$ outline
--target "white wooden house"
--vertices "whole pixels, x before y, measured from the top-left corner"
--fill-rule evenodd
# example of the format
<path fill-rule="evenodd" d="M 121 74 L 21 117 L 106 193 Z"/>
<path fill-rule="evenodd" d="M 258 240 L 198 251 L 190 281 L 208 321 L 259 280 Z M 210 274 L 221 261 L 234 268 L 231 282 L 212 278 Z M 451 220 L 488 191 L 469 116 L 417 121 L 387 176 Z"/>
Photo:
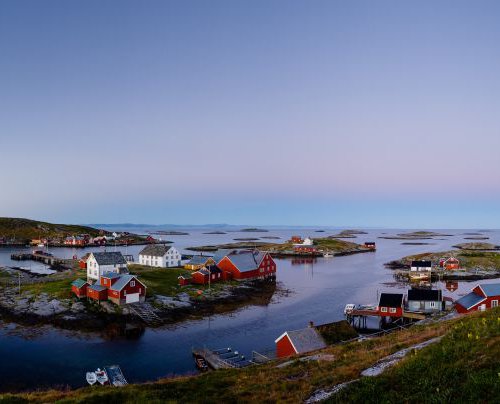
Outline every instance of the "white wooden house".
<path fill-rule="evenodd" d="M 432 261 L 428 260 L 415 260 L 411 262 L 411 271 L 414 272 L 431 272 L 432 270 Z"/>
<path fill-rule="evenodd" d="M 88 280 L 93 280 L 98 281 L 103 274 L 112 272 L 113 273 L 123 274 L 128 272 L 127 262 L 121 252 L 92 252 L 88 257 L 86 262 L 87 264 L 87 276 Z"/>
<path fill-rule="evenodd" d="M 139 254 L 139 264 L 148 266 L 159 267 L 176 267 L 181 265 L 181 254 L 175 247 L 163 244 L 153 244 L 144 248 Z"/>

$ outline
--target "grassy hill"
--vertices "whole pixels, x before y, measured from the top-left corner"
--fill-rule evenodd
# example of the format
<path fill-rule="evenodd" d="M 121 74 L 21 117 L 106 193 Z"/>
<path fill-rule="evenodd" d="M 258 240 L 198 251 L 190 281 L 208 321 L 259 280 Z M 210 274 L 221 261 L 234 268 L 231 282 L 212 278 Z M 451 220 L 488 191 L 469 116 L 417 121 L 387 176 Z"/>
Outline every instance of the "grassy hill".
<path fill-rule="evenodd" d="M 398 261 L 400 264 L 409 266 L 413 260 L 431 260 L 435 266 L 439 263 L 440 258 L 453 256 L 459 259 L 461 267 L 468 270 L 478 269 L 487 270 L 500 270 L 500 252 L 482 251 L 460 250 L 458 251 L 453 251 L 429 253 L 424 253 L 405 257 Z"/>
<path fill-rule="evenodd" d="M 27 219 L 21 218 L 10 218 L 0 217 L 0 237 L 22 241 L 43 238 L 60 238 L 73 235 L 82 234 L 89 234 L 92 236 L 98 236 L 100 231 L 101 230 L 90 227 L 77 225 L 55 224 Z"/>
<path fill-rule="evenodd" d="M 397 365 L 380 376 L 372 378 L 364 378 L 329 399 L 336 402 L 493 402 L 500 397 L 500 371 L 498 359 L 500 352 L 500 308 L 483 313 L 477 313 L 452 320 L 424 325 L 417 325 L 409 329 L 392 333 L 379 338 L 333 346 L 322 350 L 315 360 L 283 360 L 240 370 L 220 370 L 198 376 L 182 377 L 161 380 L 157 382 L 127 386 L 123 388 L 88 387 L 73 391 L 51 391 L 0 395 L 0 402 L 91 402 L 100 403 L 123 402 L 178 403 L 263 402 L 302 402 L 319 389 L 330 388 L 341 383 L 358 379 L 362 371 L 388 355 L 413 345 L 443 335 L 442 340 L 419 351 L 412 352 Z"/>

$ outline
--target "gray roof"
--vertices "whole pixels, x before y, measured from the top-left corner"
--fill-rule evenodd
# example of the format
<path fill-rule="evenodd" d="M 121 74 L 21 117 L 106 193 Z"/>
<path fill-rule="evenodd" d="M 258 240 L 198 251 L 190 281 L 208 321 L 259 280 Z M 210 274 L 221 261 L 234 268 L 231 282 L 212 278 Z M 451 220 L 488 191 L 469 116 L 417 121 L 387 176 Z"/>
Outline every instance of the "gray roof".
<path fill-rule="evenodd" d="M 82 279 L 77 279 L 71 283 L 73 284 L 71 285 L 75 286 L 80 289 L 82 287 L 86 284 L 87 284 L 87 281 L 86 281 Z"/>
<path fill-rule="evenodd" d="M 205 265 L 206 263 L 209 259 L 213 259 L 212 257 L 208 256 L 194 255 L 191 259 L 188 263 L 188 264 L 193 265 Z"/>
<path fill-rule="evenodd" d="M 239 252 L 234 252 L 227 255 L 227 256 L 236 267 L 237 267 L 240 272 L 246 272 L 256 270 L 259 266 L 265 254 L 261 252 L 255 251 L 241 251 Z"/>
<path fill-rule="evenodd" d="M 124 265 L 128 264 L 121 252 L 94 252 L 92 254 L 96 260 L 99 266 L 100 265 L 120 265 L 120 264 Z"/>
<path fill-rule="evenodd" d="M 121 291 L 129 282 L 130 281 L 134 279 L 142 284 L 134 275 L 121 275 L 119 280 L 114 283 L 109 289 L 112 290 L 117 291 Z"/>
<path fill-rule="evenodd" d="M 486 296 L 490 297 L 495 296 L 500 296 L 500 284 L 483 284 L 479 285 L 486 295 Z"/>
<path fill-rule="evenodd" d="M 99 292 L 107 289 L 107 288 L 101 285 L 96 283 L 96 284 L 89 286 L 89 288 Z"/>
<path fill-rule="evenodd" d="M 290 331 L 286 332 L 290 341 L 294 347 L 297 353 L 304 353 L 324 348 L 327 346 L 325 342 L 319 333 L 316 329 L 312 327 L 308 327 L 300 330 Z"/>
<path fill-rule="evenodd" d="M 150 256 L 161 257 L 165 255 L 173 246 L 169 245 L 161 244 L 152 244 L 147 246 L 138 254 L 141 255 Z"/>
<path fill-rule="evenodd" d="M 470 293 L 457 300 L 456 303 L 462 306 L 467 309 L 468 309 L 476 305 L 482 301 L 487 299 L 473 292 Z"/>

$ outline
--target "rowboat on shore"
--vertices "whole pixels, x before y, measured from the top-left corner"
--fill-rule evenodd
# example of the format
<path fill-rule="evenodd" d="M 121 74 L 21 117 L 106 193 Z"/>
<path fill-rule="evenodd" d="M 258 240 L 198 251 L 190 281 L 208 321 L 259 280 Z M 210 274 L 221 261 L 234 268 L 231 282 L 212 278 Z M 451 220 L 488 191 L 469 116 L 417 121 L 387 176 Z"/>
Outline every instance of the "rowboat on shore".
<path fill-rule="evenodd" d="M 97 381 L 97 377 L 95 372 L 87 372 L 86 374 L 86 378 L 87 382 L 91 385 L 94 385 Z"/>

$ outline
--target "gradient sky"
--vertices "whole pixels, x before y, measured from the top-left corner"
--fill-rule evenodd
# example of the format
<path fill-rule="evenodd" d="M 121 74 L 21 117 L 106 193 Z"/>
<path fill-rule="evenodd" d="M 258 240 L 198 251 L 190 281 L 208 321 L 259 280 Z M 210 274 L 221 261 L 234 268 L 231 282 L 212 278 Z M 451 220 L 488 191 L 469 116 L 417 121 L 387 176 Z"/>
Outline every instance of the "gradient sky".
<path fill-rule="evenodd" d="M 59 222 L 98 223 L 128 222 L 193 224 L 212 223 L 457 228 L 500 227 L 500 3 L 496 1 L 355 1 L 229 0 L 129 1 L 125 0 L 45 1 L 4 0 L 0 2 L 0 216 L 20 216 Z"/>

